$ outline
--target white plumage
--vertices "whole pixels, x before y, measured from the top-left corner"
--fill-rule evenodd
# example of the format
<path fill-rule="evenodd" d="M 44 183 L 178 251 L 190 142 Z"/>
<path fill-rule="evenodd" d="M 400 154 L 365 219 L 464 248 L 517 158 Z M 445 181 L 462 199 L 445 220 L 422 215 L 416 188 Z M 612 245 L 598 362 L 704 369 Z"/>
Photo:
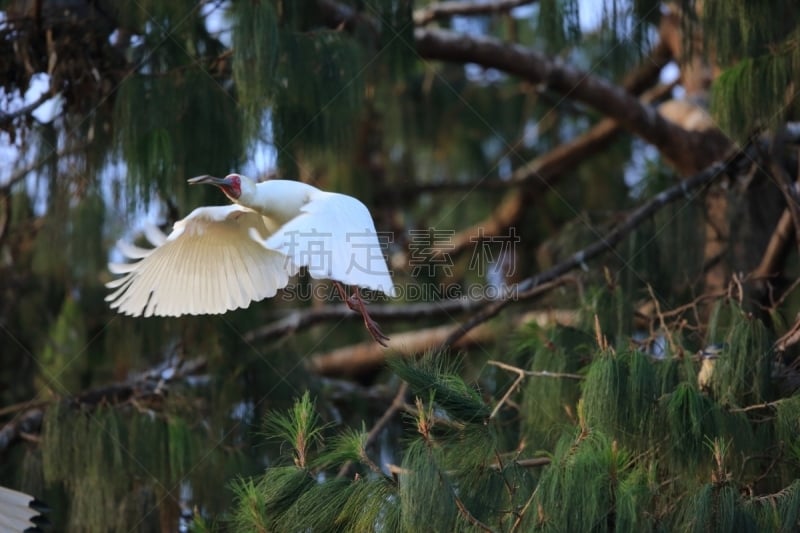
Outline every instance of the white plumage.
<path fill-rule="evenodd" d="M 114 291 L 106 299 L 115 310 L 133 316 L 172 316 L 223 313 L 275 295 L 302 266 L 316 279 L 328 279 L 394 296 L 395 292 L 371 216 L 365 205 L 353 197 L 322 191 L 305 183 L 283 180 L 269 180 L 258 184 L 243 176 L 232 174 L 222 179 L 206 176 L 190 179 L 189 183 L 205 183 L 219 186 L 235 204 L 227 206 L 200 207 L 176 223 L 168 237 L 153 227 L 145 235 L 155 248 L 145 249 L 119 242 L 119 249 L 131 262 L 109 264 L 110 272 L 123 275 L 106 285 Z"/>
<path fill-rule="evenodd" d="M 40 515 L 44 509 L 44 505 L 33 497 L 29 495 L 0 486 L 0 531 L 5 532 L 12 532 L 37 531 L 37 526 L 47 522 Z"/>

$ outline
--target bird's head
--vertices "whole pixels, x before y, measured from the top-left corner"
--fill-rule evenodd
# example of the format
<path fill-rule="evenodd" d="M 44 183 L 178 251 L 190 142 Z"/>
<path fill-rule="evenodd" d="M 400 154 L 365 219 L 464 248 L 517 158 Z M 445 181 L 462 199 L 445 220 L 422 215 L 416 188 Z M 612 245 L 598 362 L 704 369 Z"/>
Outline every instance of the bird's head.
<path fill-rule="evenodd" d="M 230 199 L 234 201 L 238 200 L 242 193 L 243 178 L 245 180 L 248 178 L 244 178 L 238 174 L 230 174 L 222 178 L 206 175 L 198 176 L 187 180 L 189 184 L 207 184 L 219 187 Z"/>

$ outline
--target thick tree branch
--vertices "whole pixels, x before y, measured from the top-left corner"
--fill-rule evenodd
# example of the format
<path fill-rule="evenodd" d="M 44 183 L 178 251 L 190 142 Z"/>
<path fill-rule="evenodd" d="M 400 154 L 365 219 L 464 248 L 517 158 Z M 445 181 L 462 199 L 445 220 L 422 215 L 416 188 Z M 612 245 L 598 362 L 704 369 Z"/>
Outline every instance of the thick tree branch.
<path fill-rule="evenodd" d="M 343 319 L 350 320 L 361 319 L 361 317 L 346 306 L 347 305 L 332 305 L 316 309 L 298 310 L 277 321 L 247 332 L 244 336 L 245 342 L 263 341 L 275 338 L 279 338 L 289 333 L 304 329 L 320 323 Z M 368 309 L 371 316 L 376 319 L 389 320 L 414 320 L 439 316 L 460 314 L 477 310 L 482 304 L 483 300 L 477 300 L 461 298 L 414 304 L 398 305 L 370 305 Z"/>
<path fill-rule="evenodd" d="M 434 253 L 447 253 L 453 257 L 475 243 L 479 236 L 504 235 L 519 219 L 532 200 L 553 186 L 567 173 L 574 169 L 589 157 L 601 151 L 612 142 L 620 131 L 619 122 L 606 117 L 589 130 L 570 142 L 559 145 L 550 151 L 518 168 L 503 186 L 523 186 L 524 190 L 515 190 L 507 194 L 489 217 L 457 233 L 447 242 L 447 249 L 434 249 Z M 649 90 L 646 89 L 657 81 L 662 68 L 672 59 L 669 49 L 663 42 L 659 42 L 645 60 L 625 77 L 621 85 L 632 94 L 642 94 L 641 100 L 647 104 L 660 100 L 668 94 L 673 86 L 659 85 Z M 472 189 L 476 187 L 475 183 L 467 185 Z"/>
<path fill-rule="evenodd" d="M 423 58 L 466 63 L 474 63 L 485 67 L 498 69 L 538 84 L 563 96 L 586 104 L 616 121 L 625 128 L 653 145 L 684 174 L 696 173 L 719 159 L 729 150 L 731 143 L 720 131 L 688 131 L 662 117 L 652 106 L 644 105 L 621 87 L 548 57 L 534 50 L 512 43 L 506 43 L 490 37 L 465 35 L 443 29 L 417 28 L 415 32 L 416 49 Z"/>
<path fill-rule="evenodd" d="M 777 274 L 781 270 L 781 266 L 788 255 L 790 250 L 789 244 L 795 232 L 795 228 L 791 211 L 789 208 L 785 208 L 771 236 L 761 260 L 759 264 L 752 273 L 753 278 L 758 279 L 766 279 Z"/>
<path fill-rule="evenodd" d="M 643 221 L 665 206 L 697 189 L 704 187 L 723 174 L 736 175 L 742 166 L 750 164 L 753 156 L 745 150 L 737 152 L 724 163 L 714 163 L 703 171 L 662 192 L 630 214 L 625 221 L 605 236 L 576 253 L 569 259 L 540 274 L 526 279 L 518 284 L 516 298 L 527 298 L 541 286 L 584 264 L 589 260 L 614 247 Z M 449 347 L 473 329 L 500 313 L 504 308 L 514 301 L 511 297 L 492 302 L 453 332 L 443 343 L 442 348 Z"/>
<path fill-rule="evenodd" d="M 383 366 L 387 355 L 392 354 L 412 357 L 441 346 L 445 341 L 459 326 L 447 325 L 393 334 L 389 342 L 389 350 L 385 349 L 372 341 L 343 347 L 327 352 L 312 355 L 307 364 L 308 369 L 322 376 L 345 378 L 356 378 L 373 372 Z M 543 310 L 527 312 L 513 321 L 514 328 L 527 324 L 535 323 L 542 327 L 555 324 L 574 325 L 577 320 L 577 312 L 570 310 Z M 462 349 L 490 342 L 503 333 L 501 329 L 484 326 L 475 329 L 452 344 L 449 348 Z M 565 277 L 558 281 L 540 289 L 540 293 L 565 283 L 570 279 Z"/>
<path fill-rule="evenodd" d="M 515 170 L 508 179 L 502 180 L 497 179 L 472 182 L 422 184 L 408 187 L 398 192 L 394 188 L 392 193 L 415 199 L 420 193 L 446 193 L 458 190 L 498 190 L 527 186 L 534 187 L 537 192 L 548 189 L 566 173 L 572 170 L 615 140 L 617 135 L 621 130 L 620 125 L 615 119 L 605 118 L 596 123 L 593 127 L 573 140 L 559 145 L 548 152 L 526 163 Z M 645 92 L 640 99 L 645 105 L 663 100 L 674 89 L 674 84 L 659 85 Z"/>
<path fill-rule="evenodd" d="M 506 185 L 520 185 L 526 187 L 524 191 L 515 191 L 507 195 L 489 217 L 468 228 L 460 231 L 447 241 L 447 248 L 433 249 L 436 254 L 446 253 L 452 256 L 457 255 L 475 243 L 482 236 L 505 235 L 509 227 L 514 225 L 529 206 L 532 199 L 552 188 L 566 173 L 575 168 L 591 156 L 609 145 L 620 131 L 619 125 L 614 119 L 603 119 L 588 131 L 570 142 L 559 145 L 552 150 L 517 169 Z M 653 101 L 666 95 L 670 88 L 666 86 L 659 86 L 643 94 L 643 101 Z"/>
<path fill-rule="evenodd" d="M 533 3 L 537 0 L 496 0 L 492 2 L 449 1 L 440 2 L 427 5 L 414 11 L 413 18 L 415 24 L 420 25 L 426 24 L 436 19 L 457 16 L 484 15 L 490 15 L 507 12 L 517 7 Z"/>
<path fill-rule="evenodd" d="M 667 205 L 709 184 L 720 175 L 737 173 L 753 159 L 748 151 L 738 151 L 726 162 L 713 164 L 705 170 L 662 192 L 634 211 L 618 226 L 606 235 L 545 272 L 530 277 L 517 284 L 513 293 L 504 298 L 496 300 L 459 300 L 404 306 L 396 316 L 406 317 L 418 310 L 437 314 L 443 309 L 449 308 L 478 310 L 476 314 L 459 326 L 434 328 L 413 334 L 394 334 L 389 347 L 407 353 L 417 353 L 436 345 L 431 340 L 443 338 L 438 346 L 439 350 L 480 342 L 491 331 L 482 327 L 465 338 L 471 331 L 498 314 L 510 304 L 516 301 L 535 298 L 567 273 L 615 246 L 642 222 Z M 308 365 L 312 370 L 324 375 L 353 375 L 383 363 L 384 349 L 368 344 L 350 346 L 312 357 Z M 278 336 L 315 323 L 340 317 L 345 308 L 324 310 L 293 315 L 277 323 L 247 334 L 246 339 L 250 341 Z M 391 307 L 381 307 L 370 310 L 373 317 L 391 316 Z"/>

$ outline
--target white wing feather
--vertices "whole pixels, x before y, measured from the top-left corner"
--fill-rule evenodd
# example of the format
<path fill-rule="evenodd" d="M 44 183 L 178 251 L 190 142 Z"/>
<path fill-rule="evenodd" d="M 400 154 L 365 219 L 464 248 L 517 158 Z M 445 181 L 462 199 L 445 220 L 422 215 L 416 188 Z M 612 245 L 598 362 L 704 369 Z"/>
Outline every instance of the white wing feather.
<path fill-rule="evenodd" d="M 26 494 L 2 487 L 0 487 L 0 531 L 20 532 L 37 527 L 36 519 L 41 513 L 36 507 L 39 502 L 32 497 Z"/>
<path fill-rule="evenodd" d="M 149 250 L 129 245 L 119 246 L 122 253 L 135 262 L 109 265 L 110 271 L 124 275 L 108 283 L 107 287 L 116 290 L 105 299 L 121 313 L 135 316 L 173 316 L 223 313 L 275 295 L 277 290 L 286 286 L 289 279 L 298 270 L 283 254 L 263 247 L 260 242 L 269 235 L 264 218 L 253 210 L 237 205 L 197 208 L 176 224 L 168 237 L 162 238 L 152 230 L 145 233 L 156 247 Z M 250 237 L 251 231 L 258 237 L 257 241 Z"/>
<path fill-rule="evenodd" d="M 344 283 L 382 292 L 389 296 L 395 296 L 395 291 L 371 215 L 365 205 L 355 198 L 346 195 L 315 190 L 301 210 L 301 214 L 288 221 L 263 242 L 265 248 L 278 252 L 288 257 L 294 265 L 307 267 L 309 274 L 315 279 L 331 279 Z"/>

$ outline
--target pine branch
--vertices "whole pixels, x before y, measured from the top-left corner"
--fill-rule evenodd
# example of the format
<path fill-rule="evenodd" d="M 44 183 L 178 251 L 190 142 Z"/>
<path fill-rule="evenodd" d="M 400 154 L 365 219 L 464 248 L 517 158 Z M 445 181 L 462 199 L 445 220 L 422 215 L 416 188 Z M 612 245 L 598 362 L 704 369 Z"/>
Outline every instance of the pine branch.
<path fill-rule="evenodd" d="M 543 371 L 528 371 L 499 361 L 489 360 L 487 364 L 494 366 L 516 373 L 517 377 L 497 404 L 488 418 L 494 418 L 501 408 L 507 401 L 524 379 L 529 376 L 581 380 L 585 377 L 578 374 Z"/>
<path fill-rule="evenodd" d="M 433 249 L 439 253 L 448 253 L 453 257 L 474 243 L 477 235 L 491 236 L 504 234 L 519 218 L 529 206 L 531 201 L 551 189 L 564 177 L 591 156 L 598 153 L 609 145 L 621 131 L 620 125 L 615 119 L 607 118 L 600 121 L 588 131 L 569 142 L 560 145 L 515 170 L 509 181 L 503 183 L 504 187 L 524 187 L 524 191 L 516 191 L 506 196 L 499 206 L 495 208 L 490 216 L 468 228 L 460 231 L 448 242 L 448 250 Z M 660 70 L 668 61 L 669 57 L 664 51 L 666 47 L 658 45 L 650 57 L 651 63 L 647 61 L 628 75 L 623 83 L 625 88 L 635 94 L 643 89 L 643 85 L 653 77 L 657 77 Z M 659 85 L 643 93 L 640 99 L 644 103 L 652 103 L 665 97 L 671 91 L 672 85 Z M 473 183 L 472 189 L 479 187 Z"/>
<path fill-rule="evenodd" d="M 0 414 L 9 414 L 27 409 L 0 428 L 0 452 L 2 452 L 25 433 L 39 433 L 44 410 L 52 403 L 63 400 L 75 407 L 85 406 L 94 407 L 101 405 L 116 405 L 124 403 L 136 404 L 138 401 L 150 398 L 154 395 L 162 395 L 167 384 L 181 380 L 185 378 L 202 374 L 206 368 L 206 360 L 202 356 L 190 360 L 158 365 L 124 381 L 110 384 L 85 391 L 71 398 L 55 398 L 47 401 L 33 400 L 4 408 L 0 412 Z"/>
<path fill-rule="evenodd" d="M 424 25 L 434 20 L 441 18 L 448 18 L 456 16 L 491 15 L 507 12 L 517 7 L 528 4 L 533 4 L 536 0 L 496 0 L 491 2 L 444 1 L 427 5 L 414 11 L 413 18 L 415 24 L 420 25 Z"/>
<path fill-rule="evenodd" d="M 244 336 L 245 342 L 261 341 L 278 338 L 290 333 L 307 328 L 320 323 L 332 321 L 362 319 L 359 315 L 355 313 L 344 304 L 327 306 L 319 309 L 298 310 L 277 321 L 249 331 Z M 385 320 L 403 320 L 436 317 L 444 315 L 448 316 L 473 311 L 483 305 L 481 300 L 462 298 L 416 304 L 396 305 L 377 305 L 369 306 L 369 313 L 373 318 Z"/>
<path fill-rule="evenodd" d="M 634 211 L 620 225 L 603 237 L 576 253 L 570 258 L 542 273 L 526 279 L 519 283 L 514 296 L 518 299 L 527 299 L 537 294 L 537 289 L 572 270 L 581 266 L 587 261 L 614 247 L 618 243 L 642 222 L 667 205 L 699 188 L 705 187 L 718 177 L 725 174 L 736 175 L 743 164 L 749 164 L 752 159 L 749 148 L 736 152 L 725 163 L 714 163 L 703 171 L 662 192 Z M 491 303 L 463 324 L 446 339 L 442 346 L 444 348 L 449 347 L 461 337 L 477 326 L 497 315 L 514 300 L 509 297 Z"/>
<path fill-rule="evenodd" d="M 403 381 L 400 385 L 390 405 L 380 418 L 377 420 L 368 433 L 364 446 L 365 451 L 375 443 L 383 430 L 395 416 L 399 412 L 405 407 L 405 400 L 408 390 L 408 383 Z M 346 462 L 339 470 L 337 477 L 344 477 L 351 466 L 351 462 Z"/>
<path fill-rule="evenodd" d="M 311 355 L 307 364 L 310 370 L 318 375 L 354 378 L 374 371 L 384 365 L 388 352 L 406 356 L 413 356 L 440 347 L 447 337 L 453 333 L 458 326 L 447 325 L 393 334 L 389 342 L 389 350 L 371 341 L 343 347 L 328 352 Z M 529 311 L 513 320 L 513 328 L 530 323 L 536 323 L 543 326 L 555 323 L 566 325 L 575 324 L 577 314 L 571 310 Z M 493 328 L 487 326 L 477 328 L 453 344 L 449 348 L 464 349 L 474 345 L 489 342 L 499 333 Z M 559 286 L 573 278 L 565 277 L 543 290 Z"/>
<path fill-rule="evenodd" d="M 474 526 L 488 533 L 494 533 L 494 530 L 479 520 L 473 515 L 469 511 L 459 497 L 456 490 L 448 483 L 452 496 L 460 514 L 470 523 Z M 443 476 L 440 471 L 440 477 L 444 477 Z"/>
<path fill-rule="evenodd" d="M 778 400 L 770 402 L 766 402 L 747 406 L 740 408 L 732 408 L 728 411 L 733 413 L 746 412 L 763 409 L 772 408 L 778 405 L 789 398 L 783 398 Z"/>

